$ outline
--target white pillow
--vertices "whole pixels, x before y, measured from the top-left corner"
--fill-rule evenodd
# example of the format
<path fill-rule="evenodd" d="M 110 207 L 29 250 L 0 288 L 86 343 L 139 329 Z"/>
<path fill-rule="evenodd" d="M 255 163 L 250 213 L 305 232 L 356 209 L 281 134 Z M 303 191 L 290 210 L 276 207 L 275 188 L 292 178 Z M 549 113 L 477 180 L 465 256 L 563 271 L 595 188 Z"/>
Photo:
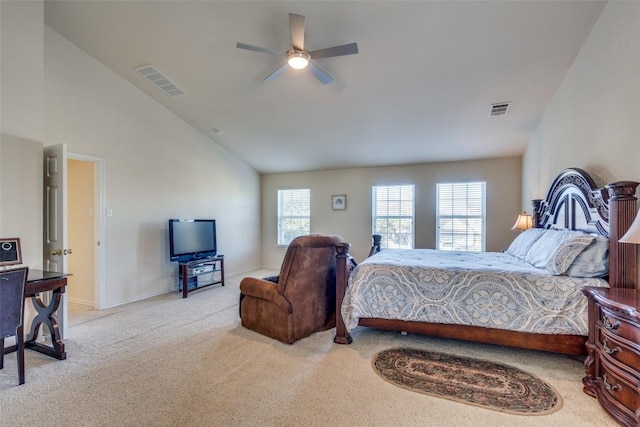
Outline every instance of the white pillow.
<path fill-rule="evenodd" d="M 579 254 L 595 240 L 594 236 L 586 233 L 568 230 L 562 230 L 548 229 L 532 246 L 525 257 L 525 261 L 539 268 L 545 269 L 555 275 L 561 275 L 565 273 Z"/>
<path fill-rule="evenodd" d="M 505 252 L 519 259 L 524 260 L 531 246 L 548 230 L 540 228 L 531 228 L 520 232 L 510 245 Z"/>

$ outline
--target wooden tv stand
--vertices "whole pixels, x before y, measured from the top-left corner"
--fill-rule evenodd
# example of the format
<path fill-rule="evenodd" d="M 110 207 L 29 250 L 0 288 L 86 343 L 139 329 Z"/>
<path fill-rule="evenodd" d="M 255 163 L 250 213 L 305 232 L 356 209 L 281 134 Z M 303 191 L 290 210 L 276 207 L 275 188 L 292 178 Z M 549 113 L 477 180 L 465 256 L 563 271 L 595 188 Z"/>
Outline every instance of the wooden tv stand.
<path fill-rule="evenodd" d="M 187 262 L 180 262 L 178 278 L 179 284 L 179 289 L 182 293 L 183 298 L 187 298 L 189 292 L 199 289 L 217 284 L 224 286 L 224 255 L 215 255 L 217 256 L 207 258 L 199 259 Z M 204 277 L 209 274 L 211 277 Z"/>

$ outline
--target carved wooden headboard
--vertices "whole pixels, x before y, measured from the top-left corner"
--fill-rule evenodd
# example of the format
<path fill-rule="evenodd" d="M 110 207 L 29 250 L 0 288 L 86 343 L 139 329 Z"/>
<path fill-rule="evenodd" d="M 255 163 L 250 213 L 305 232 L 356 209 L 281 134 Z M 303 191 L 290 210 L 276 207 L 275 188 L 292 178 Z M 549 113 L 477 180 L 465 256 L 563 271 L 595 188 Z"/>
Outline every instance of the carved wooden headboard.
<path fill-rule="evenodd" d="M 609 238 L 609 283 L 611 287 L 637 288 L 637 245 L 618 242 L 635 218 L 637 201 L 635 193 L 638 182 L 628 181 L 618 181 L 599 188 L 587 172 L 578 168 L 569 168 L 561 172 L 553 181 L 544 200 L 533 200 L 533 222 L 536 227 L 545 228 L 557 228 L 577 230 L 599 234 Z"/>

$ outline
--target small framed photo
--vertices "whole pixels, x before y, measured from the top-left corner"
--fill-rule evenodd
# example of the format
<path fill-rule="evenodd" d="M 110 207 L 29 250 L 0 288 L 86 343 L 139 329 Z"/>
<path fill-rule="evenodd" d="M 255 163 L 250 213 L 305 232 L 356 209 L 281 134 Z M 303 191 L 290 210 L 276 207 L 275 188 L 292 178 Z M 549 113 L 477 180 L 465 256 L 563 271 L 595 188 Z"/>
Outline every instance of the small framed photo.
<path fill-rule="evenodd" d="M 0 266 L 13 265 L 18 264 L 22 264 L 20 241 L 20 238 L 0 238 Z"/>
<path fill-rule="evenodd" d="M 335 210 L 345 210 L 346 208 L 346 195 L 332 195 L 332 209 Z"/>

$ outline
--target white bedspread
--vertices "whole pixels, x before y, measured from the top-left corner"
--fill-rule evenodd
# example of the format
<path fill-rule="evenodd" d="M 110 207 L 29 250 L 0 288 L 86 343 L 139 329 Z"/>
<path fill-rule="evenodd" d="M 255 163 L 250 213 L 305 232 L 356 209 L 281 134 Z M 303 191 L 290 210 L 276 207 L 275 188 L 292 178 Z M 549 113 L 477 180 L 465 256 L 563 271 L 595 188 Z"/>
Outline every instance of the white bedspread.
<path fill-rule="evenodd" d="M 342 306 L 342 316 L 348 330 L 356 328 L 359 318 L 380 318 L 469 325 L 508 330 L 549 334 L 587 335 L 587 298 L 580 292 L 581 285 L 607 287 L 608 283 L 601 279 L 587 279 L 552 275 L 505 253 L 497 252 L 455 252 L 424 249 L 404 250 L 386 249 L 360 263 L 351 274 Z"/>

